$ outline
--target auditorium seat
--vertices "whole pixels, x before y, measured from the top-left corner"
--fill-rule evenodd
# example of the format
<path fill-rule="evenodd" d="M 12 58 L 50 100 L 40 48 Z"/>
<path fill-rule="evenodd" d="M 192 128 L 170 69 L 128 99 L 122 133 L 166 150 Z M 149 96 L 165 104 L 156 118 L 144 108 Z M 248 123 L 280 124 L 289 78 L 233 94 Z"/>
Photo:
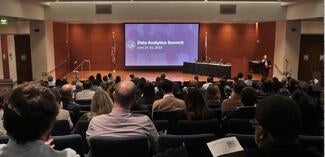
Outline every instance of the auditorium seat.
<path fill-rule="evenodd" d="M 157 130 L 160 134 L 163 133 L 168 133 L 169 121 L 167 120 L 157 120 L 153 121 L 153 122 Z"/>
<path fill-rule="evenodd" d="M 177 124 L 178 121 L 181 120 L 186 119 L 185 114 L 183 110 L 179 110 L 175 111 L 155 111 L 152 116 L 154 121 L 157 120 L 168 120 L 169 122 L 168 132 L 171 133 L 175 133 Z"/>
<path fill-rule="evenodd" d="M 84 153 L 82 147 L 82 139 L 80 135 L 76 134 L 70 134 L 72 135 L 57 136 L 53 136 L 53 142 L 55 145 L 54 149 L 58 150 L 62 150 L 68 148 L 70 148 L 74 150 L 82 157 L 84 156 Z"/>
<path fill-rule="evenodd" d="M 229 119 L 226 124 L 226 128 L 227 132 L 226 130 L 227 133 L 244 134 L 249 135 L 254 134 L 255 129 L 254 129 L 249 121 L 251 120 L 249 119 Z"/>
<path fill-rule="evenodd" d="M 76 124 L 74 133 L 77 134 L 79 134 L 81 136 L 82 140 L 82 144 L 83 150 L 84 152 L 88 152 L 89 150 L 89 148 L 86 137 L 86 132 L 88 128 L 89 124 L 89 122 L 87 121 L 80 121 Z"/>
<path fill-rule="evenodd" d="M 300 135 L 299 138 L 300 143 L 306 148 L 310 148 L 314 149 L 323 154 L 324 152 L 324 136 L 314 136 Z"/>
<path fill-rule="evenodd" d="M 132 156 L 137 157 L 149 157 L 150 155 L 150 151 L 148 141 L 149 140 L 145 137 L 114 137 L 96 136 L 98 137 L 93 137 L 89 140 L 90 144 L 90 153 L 92 157 L 108 157 L 106 156 L 115 157 L 128 157 Z"/>
<path fill-rule="evenodd" d="M 71 134 L 70 125 L 69 127 L 69 122 L 66 120 L 57 120 L 59 121 L 55 121 L 54 126 L 52 130 L 51 135 L 54 136 L 67 135 Z"/>
<path fill-rule="evenodd" d="M 221 109 L 219 108 L 215 108 L 217 109 L 210 109 L 213 115 L 214 120 L 215 119 L 219 119 L 220 121 L 222 114 Z"/>
<path fill-rule="evenodd" d="M 141 110 L 137 111 L 132 111 L 132 113 L 139 114 L 147 115 L 148 117 L 152 117 L 150 116 L 150 112 L 147 110 Z"/>
<path fill-rule="evenodd" d="M 90 106 L 91 104 L 91 100 L 76 100 L 75 103 L 79 104 L 81 106 L 85 105 L 86 106 Z"/>
<path fill-rule="evenodd" d="M 250 135 L 238 134 L 226 134 L 226 137 L 236 137 L 243 148 L 246 149 L 257 148 L 257 146 L 255 142 L 255 139 L 254 135 Z"/>
<path fill-rule="evenodd" d="M 189 155 L 189 157 L 197 157 L 201 156 L 206 157 L 212 157 L 212 155 L 209 150 L 206 144 L 207 143 L 214 140 L 215 136 L 212 134 L 199 134 L 195 135 L 163 135 L 159 137 L 158 142 L 158 152 L 164 152 L 170 149 L 174 148 L 178 148 L 183 145 L 185 145 Z"/>
<path fill-rule="evenodd" d="M 198 134 L 209 133 L 214 134 L 217 136 L 221 135 L 220 134 L 219 120 L 215 119 L 210 119 L 212 120 L 199 120 L 195 121 L 187 120 L 180 120 L 177 125 L 177 134 L 189 135 Z"/>

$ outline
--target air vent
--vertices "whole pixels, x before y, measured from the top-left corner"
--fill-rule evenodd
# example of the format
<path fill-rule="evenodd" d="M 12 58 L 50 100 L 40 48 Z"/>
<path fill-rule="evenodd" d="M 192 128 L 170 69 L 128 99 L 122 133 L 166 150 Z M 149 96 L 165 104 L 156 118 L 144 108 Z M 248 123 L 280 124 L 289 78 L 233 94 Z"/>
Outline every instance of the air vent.
<path fill-rule="evenodd" d="M 220 14 L 236 14 L 236 5 L 230 4 L 221 4 L 220 7 Z"/>
<path fill-rule="evenodd" d="M 108 4 L 104 4 L 106 5 L 96 5 L 96 14 L 112 14 L 112 5 Z"/>

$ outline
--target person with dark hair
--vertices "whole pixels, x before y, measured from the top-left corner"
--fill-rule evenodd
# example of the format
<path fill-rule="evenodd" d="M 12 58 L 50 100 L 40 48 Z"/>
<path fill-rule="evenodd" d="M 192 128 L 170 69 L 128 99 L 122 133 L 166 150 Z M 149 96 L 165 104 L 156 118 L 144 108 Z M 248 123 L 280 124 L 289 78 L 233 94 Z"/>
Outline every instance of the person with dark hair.
<path fill-rule="evenodd" d="M 3 117 L 4 121 L 4 126 L 7 131 L 9 138 L 8 144 L 0 144 L 0 157 L 32 157 L 36 156 L 47 157 L 79 157 L 74 150 L 68 148 L 61 151 L 54 150 L 54 149 L 48 145 L 53 142 L 49 135 L 54 124 L 58 110 L 55 98 L 49 89 L 34 83 L 26 83 L 17 87 L 12 93 L 9 99 L 8 103 L 6 103 Z"/>
<path fill-rule="evenodd" d="M 107 79 L 114 81 L 114 79 L 112 73 L 108 73 L 107 77 L 109 78 Z"/>
<path fill-rule="evenodd" d="M 176 98 L 173 94 L 173 82 L 167 79 L 163 79 L 160 83 L 160 87 L 164 95 L 163 98 L 158 100 L 154 101 L 152 111 L 166 111 L 181 110 L 185 109 L 185 103 L 183 100 Z"/>
<path fill-rule="evenodd" d="M 283 96 L 290 97 L 290 95 L 291 95 L 289 90 L 288 89 L 283 87 L 284 88 L 280 88 L 278 92 L 276 93 Z"/>
<path fill-rule="evenodd" d="M 211 84 L 213 84 L 213 76 L 208 76 L 207 78 L 207 82 L 206 83 L 202 85 L 202 89 L 204 90 L 208 90 L 207 89 Z"/>
<path fill-rule="evenodd" d="M 90 76 L 89 76 L 88 80 L 91 82 L 96 78 L 92 75 Z"/>
<path fill-rule="evenodd" d="M 265 54 L 263 57 L 262 61 L 261 62 L 262 77 L 266 79 L 268 79 L 269 74 L 269 70 L 272 66 L 272 64 L 270 60 L 269 60 L 267 55 Z"/>
<path fill-rule="evenodd" d="M 201 93 L 198 88 L 188 88 L 188 92 L 186 97 L 185 100 L 186 107 L 185 110 L 185 114 L 188 120 L 204 120 L 209 118 L 209 111 L 207 106 Z"/>
<path fill-rule="evenodd" d="M 237 75 L 237 81 L 244 81 L 244 77 L 242 76 L 244 76 L 242 72 L 239 72 Z"/>
<path fill-rule="evenodd" d="M 51 91 L 55 97 L 55 99 L 59 109 L 59 112 L 57 116 L 56 115 L 56 120 L 65 120 L 69 122 L 70 129 L 74 128 L 73 127 L 73 124 L 71 119 L 69 111 L 68 111 L 64 109 L 63 110 L 63 106 L 60 93 L 56 90 L 55 89 L 51 89 Z"/>
<path fill-rule="evenodd" d="M 164 73 L 163 72 L 160 76 L 161 79 L 166 79 L 166 74 Z"/>
<path fill-rule="evenodd" d="M 224 113 L 233 109 L 242 105 L 241 99 L 241 95 L 240 94 L 243 88 L 246 86 L 244 82 L 243 81 L 239 81 L 235 83 L 233 87 L 232 94 L 231 92 L 231 96 L 230 98 L 223 101 L 221 105 L 221 109 L 222 113 Z"/>
<path fill-rule="evenodd" d="M 63 86 L 61 92 L 61 97 L 63 104 L 63 109 L 65 109 L 71 112 L 72 113 L 71 118 L 73 123 L 75 124 L 79 118 L 80 110 L 79 104 L 75 103 L 73 100 L 73 95 L 72 86 L 69 84 L 67 84 Z"/>
<path fill-rule="evenodd" d="M 87 80 L 83 82 L 83 90 L 81 92 L 77 92 L 76 94 L 76 98 L 74 99 L 79 100 L 90 100 L 92 99 L 94 94 L 95 94 L 95 91 L 91 90 L 92 86 L 92 83 L 88 80 Z"/>
<path fill-rule="evenodd" d="M 9 101 L 8 100 L 12 91 L 12 89 L 10 88 L 0 88 L 0 137 L 5 137 L 7 136 L 6 131 L 3 124 L 3 112 L 4 114 L 5 103 Z"/>
<path fill-rule="evenodd" d="M 121 77 L 120 76 L 116 76 L 115 80 L 115 84 L 119 84 L 117 83 L 121 82 Z"/>
<path fill-rule="evenodd" d="M 277 77 L 273 77 L 272 80 L 272 93 L 276 93 L 282 88 L 282 84 Z"/>
<path fill-rule="evenodd" d="M 301 111 L 298 105 L 291 99 L 283 96 L 277 95 L 272 95 L 261 100 L 256 107 L 255 120 L 252 121 L 252 124 L 255 128 L 255 139 L 258 149 L 250 149 L 243 151 L 231 154 L 225 155 L 222 157 L 286 157 L 290 156 L 295 157 L 320 157 L 323 156 L 314 151 L 305 149 L 299 144 L 298 140 L 298 136 L 301 130 Z"/>
<path fill-rule="evenodd" d="M 253 84 L 253 82 L 252 77 L 253 77 L 251 73 L 250 72 L 247 76 L 247 79 L 243 82 L 248 86 L 252 86 Z"/>
<path fill-rule="evenodd" d="M 312 101 L 311 97 L 306 94 L 306 92 L 300 89 L 299 89 L 292 93 L 292 94 L 291 98 L 297 103 L 300 108 L 302 112 L 302 128 L 303 134 L 310 135 L 323 135 L 323 123 L 324 121 L 323 116 L 322 109 L 317 107 L 315 103 Z"/>
<path fill-rule="evenodd" d="M 155 92 L 154 85 L 151 83 L 149 82 L 145 84 L 143 91 L 143 95 L 137 100 L 136 104 L 143 105 L 152 105 L 154 101 L 155 97 Z"/>
<path fill-rule="evenodd" d="M 93 84 L 92 89 L 92 90 L 96 92 L 96 91 L 101 90 L 102 90 L 101 85 L 100 87 L 101 83 L 100 80 L 96 79 L 94 79 L 92 83 Z"/>
<path fill-rule="evenodd" d="M 49 88 L 53 88 L 55 85 L 55 84 L 54 81 L 53 83 L 54 79 L 52 75 L 48 75 L 47 79 Z"/>
<path fill-rule="evenodd" d="M 116 87 L 114 94 L 114 102 L 112 111 L 108 114 L 104 114 L 93 117 L 90 122 L 88 129 L 86 133 L 87 139 L 96 136 L 124 137 L 137 136 L 147 136 L 153 148 L 155 148 L 158 138 L 158 133 L 153 123 L 148 116 L 140 114 L 135 114 L 130 111 L 131 106 L 135 103 L 136 99 L 136 94 L 137 92 L 135 84 L 131 81 L 121 81 Z"/>
<path fill-rule="evenodd" d="M 205 93 L 205 99 L 208 106 L 208 107 L 213 108 L 220 108 L 221 106 L 221 94 L 218 86 L 212 84 L 210 85 L 209 85 Z"/>
<path fill-rule="evenodd" d="M 194 81 L 199 82 L 199 76 L 198 75 L 194 75 Z"/>
<path fill-rule="evenodd" d="M 102 77 L 100 73 L 97 73 L 96 76 L 96 80 L 100 81 L 98 82 L 101 83 L 102 81 Z"/>

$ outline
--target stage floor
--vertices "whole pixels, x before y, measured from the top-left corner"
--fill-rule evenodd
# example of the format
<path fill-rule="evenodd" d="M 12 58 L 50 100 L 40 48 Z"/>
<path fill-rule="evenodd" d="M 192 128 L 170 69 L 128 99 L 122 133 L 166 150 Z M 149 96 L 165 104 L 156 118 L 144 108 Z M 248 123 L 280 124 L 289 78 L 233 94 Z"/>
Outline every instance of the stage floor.
<path fill-rule="evenodd" d="M 154 70 L 150 71 L 146 70 L 129 70 L 121 71 L 119 70 L 114 72 L 111 70 L 107 70 L 109 71 L 90 71 L 92 72 L 86 71 L 80 71 L 78 75 L 79 75 L 81 80 L 86 80 L 91 75 L 96 76 L 97 73 L 101 73 L 102 76 L 109 74 L 107 73 L 112 73 L 114 78 L 117 76 L 120 76 L 122 80 L 130 80 L 129 76 L 132 72 L 136 77 L 143 77 L 151 81 L 155 81 L 156 77 L 163 73 L 167 74 L 166 75 L 166 78 L 171 80 L 174 81 L 187 81 L 195 79 L 193 74 L 188 74 L 184 73 L 181 71 L 170 71 Z M 68 80 L 70 81 L 76 78 L 76 74 L 72 72 L 67 75 Z M 253 74 L 253 80 L 258 80 L 262 79 L 260 74 Z M 208 76 L 205 76 L 199 75 L 199 80 L 202 81 L 206 81 L 207 77 Z M 217 81 L 221 79 L 216 77 L 215 76 L 214 81 Z"/>

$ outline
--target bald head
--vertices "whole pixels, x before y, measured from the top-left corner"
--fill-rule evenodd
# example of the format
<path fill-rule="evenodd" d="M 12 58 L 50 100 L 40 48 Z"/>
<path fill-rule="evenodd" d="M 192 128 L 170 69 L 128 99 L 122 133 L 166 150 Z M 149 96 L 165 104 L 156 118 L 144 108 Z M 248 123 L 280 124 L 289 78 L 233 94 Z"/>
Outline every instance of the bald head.
<path fill-rule="evenodd" d="M 61 94 L 62 100 L 71 100 L 72 98 L 72 89 L 73 91 L 72 85 L 68 84 L 66 84 L 62 86 L 61 90 Z"/>
<path fill-rule="evenodd" d="M 114 99 L 116 103 L 124 107 L 128 107 L 132 105 L 135 101 L 136 97 L 136 92 L 137 92 L 135 84 L 131 81 L 121 81 L 121 82 L 117 84 L 114 94 Z"/>

